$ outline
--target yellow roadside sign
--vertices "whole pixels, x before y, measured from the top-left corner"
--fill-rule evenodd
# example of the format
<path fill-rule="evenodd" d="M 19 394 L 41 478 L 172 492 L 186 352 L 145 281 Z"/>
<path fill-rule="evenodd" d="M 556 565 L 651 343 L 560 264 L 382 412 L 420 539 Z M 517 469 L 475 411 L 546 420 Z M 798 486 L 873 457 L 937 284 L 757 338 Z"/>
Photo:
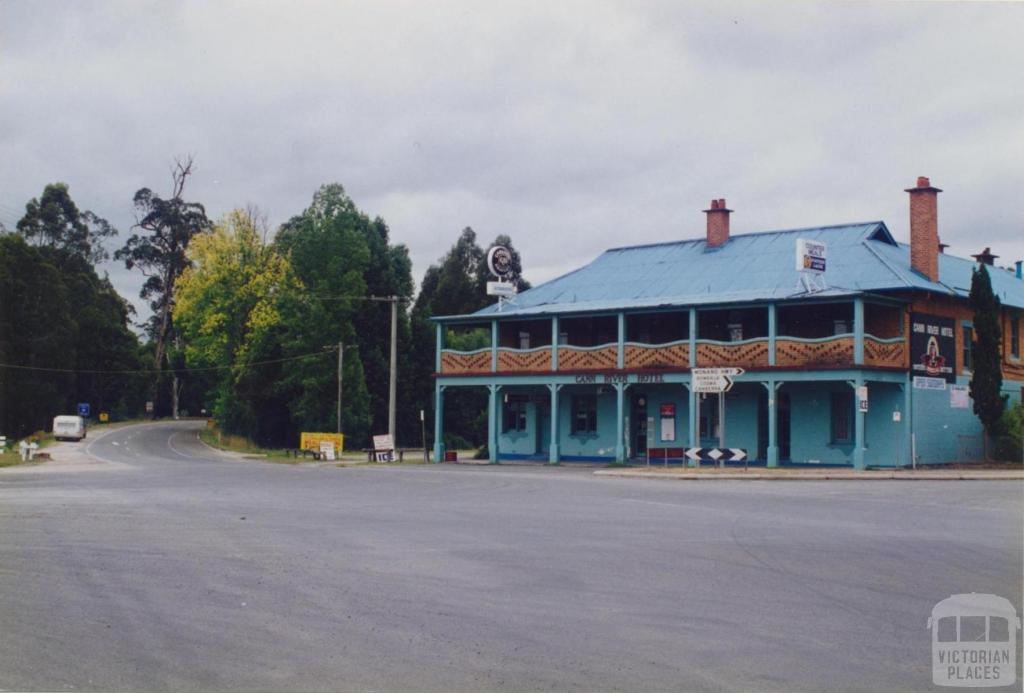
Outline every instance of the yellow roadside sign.
<path fill-rule="evenodd" d="M 339 454 L 343 449 L 343 445 L 344 435 L 338 433 L 316 432 L 302 432 L 300 438 L 300 448 L 320 452 L 320 442 L 330 442 L 334 444 L 335 449 Z"/>
<path fill-rule="evenodd" d="M 108 422 L 109 418 L 109 414 L 106 412 L 100 412 L 99 415 L 99 421 L 102 422 Z"/>

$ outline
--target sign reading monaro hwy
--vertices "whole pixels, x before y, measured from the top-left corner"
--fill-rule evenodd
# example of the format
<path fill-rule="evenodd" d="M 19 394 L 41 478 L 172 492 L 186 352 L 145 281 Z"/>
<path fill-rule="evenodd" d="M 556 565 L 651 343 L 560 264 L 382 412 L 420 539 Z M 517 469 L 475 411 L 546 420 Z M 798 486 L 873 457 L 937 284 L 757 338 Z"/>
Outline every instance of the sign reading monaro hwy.
<path fill-rule="evenodd" d="M 719 393 L 729 391 L 733 384 L 732 378 L 742 375 L 745 371 L 741 368 L 733 367 L 723 367 L 719 368 L 693 368 L 692 373 L 692 384 L 694 392 L 705 393 Z"/>

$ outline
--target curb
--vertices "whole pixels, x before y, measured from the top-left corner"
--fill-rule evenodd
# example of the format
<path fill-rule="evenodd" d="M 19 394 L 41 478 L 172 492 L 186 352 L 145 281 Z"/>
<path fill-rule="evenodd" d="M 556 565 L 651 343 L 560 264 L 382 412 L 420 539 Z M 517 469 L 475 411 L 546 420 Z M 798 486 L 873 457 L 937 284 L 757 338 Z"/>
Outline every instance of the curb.
<path fill-rule="evenodd" d="M 625 478 L 697 481 L 735 480 L 754 481 L 886 481 L 890 480 L 899 481 L 1024 481 L 1024 471 L 1002 470 L 980 471 L 896 472 L 841 472 L 753 473 L 731 472 L 722 473 L 710 472 L 651 472 L 640 470 L 598 470 L 592 473 L 597 476 Z"/>

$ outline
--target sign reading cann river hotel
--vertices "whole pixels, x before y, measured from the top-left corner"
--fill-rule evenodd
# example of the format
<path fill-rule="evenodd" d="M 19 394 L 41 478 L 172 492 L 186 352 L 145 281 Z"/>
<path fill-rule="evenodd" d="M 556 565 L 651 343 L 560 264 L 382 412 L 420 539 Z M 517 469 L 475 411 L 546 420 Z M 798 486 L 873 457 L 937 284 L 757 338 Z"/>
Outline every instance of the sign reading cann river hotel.
<path fill-rule="evenodd" d="M 956 382 L 955 369 L 956 350 L 954 333 L 955 325 L 954 319 L 923 313 L 911 313 L 911 367 L 913 375 L 944 379 L 949 383 Z"/>

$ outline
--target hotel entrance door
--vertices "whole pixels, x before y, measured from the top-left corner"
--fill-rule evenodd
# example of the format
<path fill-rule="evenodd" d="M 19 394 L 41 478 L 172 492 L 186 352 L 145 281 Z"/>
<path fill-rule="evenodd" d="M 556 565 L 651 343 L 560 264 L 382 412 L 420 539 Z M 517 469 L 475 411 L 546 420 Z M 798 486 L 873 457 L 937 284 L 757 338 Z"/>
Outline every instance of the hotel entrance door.
<path fill-rule="evenodd" d="M 647 436 L 648 432 L 647 407 L 646 395 L 640 394 L 633 397 L 633 404 L 631 414 L 631 420 L 633 423 L 632 451 L 634 456 L 639 457 L 646 456 L 647 452 Z"/>

